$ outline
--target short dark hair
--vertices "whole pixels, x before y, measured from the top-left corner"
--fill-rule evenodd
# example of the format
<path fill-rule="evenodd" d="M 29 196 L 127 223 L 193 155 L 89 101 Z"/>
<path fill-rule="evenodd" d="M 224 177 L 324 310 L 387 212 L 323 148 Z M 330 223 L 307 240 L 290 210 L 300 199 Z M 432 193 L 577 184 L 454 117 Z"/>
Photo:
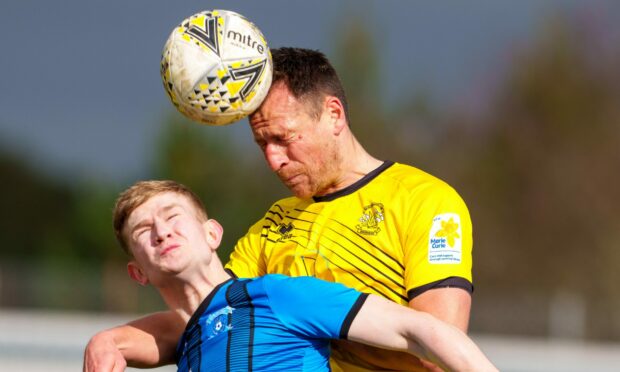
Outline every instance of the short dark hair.
<path fill-rule="evenodd" d="M 287 47 L 271 49 L 274 68 L 272 84 L 283 82 L 297 100 L 309 102 L 310 114 L 318 118 L 322 112 L 323 98 L 328 95 L 337 97 L 341 102 L 344 108 L 346 117 L 348 122 L 348 105 L 342 84 L 334 68 L 324 54 L 316 50 Z"/>

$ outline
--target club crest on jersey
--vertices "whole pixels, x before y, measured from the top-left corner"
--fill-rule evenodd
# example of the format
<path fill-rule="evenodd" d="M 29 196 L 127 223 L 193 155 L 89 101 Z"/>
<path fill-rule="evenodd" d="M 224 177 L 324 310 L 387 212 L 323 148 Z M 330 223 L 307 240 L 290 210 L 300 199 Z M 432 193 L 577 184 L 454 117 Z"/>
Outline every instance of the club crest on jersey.
<path fill-rule="evenodd" d="M 207 339 L 210 339 L 216 336 L 222 332 L 226 332 L 230 330 L 229 322 L 228 320 L 234 309 L 228 306 L 211 314 L 210 314 L 205 323 L 205 327 L 206 331 Z"/>
<path fill-rule="evenodd" d="M 372 203 L 364 207 L 363 215 L 359 219 L 360 224 L 356 225 L 356 229 L 358 233 L 363 234 L 370 235 L 374 235 L 378 234 L 381 230 L 380 226 L 379 228 L 380 223 L 384 221 L 384 209 L 383 204 L 379 203 Z"/>
<path fill-rule="evenodd" d="M 277 242 L 289 239 L 292 237 L 292 232 L 294 228 L 293 224 L 290 221 L 288 224 L 280 223 L 276 229 L 276 231 L 280 236 L 280 237 Z"/>
<path fill-rule="evenodd" d="M 457 264 L 461 262 L 462 231 L 460 217 L 458 214 L 452 213 L 437 214 L 433 219 L 429 237 L 429 253 L 428 258 L 430 263 L 453 264 Z"/>

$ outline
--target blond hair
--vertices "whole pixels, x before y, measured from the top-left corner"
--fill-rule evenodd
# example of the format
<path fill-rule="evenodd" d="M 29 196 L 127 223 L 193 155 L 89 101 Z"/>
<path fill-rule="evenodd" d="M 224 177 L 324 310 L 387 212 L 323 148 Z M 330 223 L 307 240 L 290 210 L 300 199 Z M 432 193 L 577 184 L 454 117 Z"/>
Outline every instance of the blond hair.
<path fill-rule="evenodd" d="M 172 192 L 186 197 L 196 209 L 197 217 L 205 222 L 208 218 L 204 205 L 198 196 L 186 186 L 174 181 L 168 180 L 150 180 L 148 181 L 139 181 L 121 193 L 116 201 L 113 213 L 113 225 L 116 238 L 121 247 L 127 254 L 132 255 L 129 249 L 123 230 L 129 216 L 134 210 L 154 196 L 168 192 Z"/>

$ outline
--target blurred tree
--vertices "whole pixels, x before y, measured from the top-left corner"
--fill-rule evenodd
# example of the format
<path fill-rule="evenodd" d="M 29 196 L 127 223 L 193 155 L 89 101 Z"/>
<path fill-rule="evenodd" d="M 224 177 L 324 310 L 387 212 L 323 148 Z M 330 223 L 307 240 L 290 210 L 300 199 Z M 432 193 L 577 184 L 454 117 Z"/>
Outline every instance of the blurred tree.
<path fill-rule="evenodd" d="M 379 73 L 379 63 L 373 41 L 371 36 L 364 27 L 364 20 L 358 17 L 351 17 L 346 20 L 347 24 L 336 34 L 341 35 L 341 39 L 335 40 L 337 46 L 332 60 L 344 86 L 348 103 L 349 119 L 352 130 L 361 142 L 369 151 L 377 156 L 392 156 L 386 153 L 392 146 L 384 146 L 390 142 L 390 133 L 386 133 L 387 121 L 383 107 L 381 77 Z"/>
<path fill-rule="evenodd" d="M 339 31 L 340 39 L 335 39 L 336 47 L 332 60 L 345 88 L 349 105 L 349 117 L 352 130 L 363 145 L 371 154 L 381 159 L 389 159 L 423 168 L 430 163 L 429 158 L 433 153 L 432 148 L 440 132 L 440 127 L 443 123 L 432 109 L 429 96 L 421 89 L 412 89 L 412 92 L 404 92 L 393 98 L 388 98 L 387 86 L 384 82 L 389 81 L 390 71 L 382 70 L 381 56 L 376 47 L 377 41 L 364 25 L 374 20 L 363 18 L 367 15 L 347 16 L 345 26 L 340 25 Z M 359 14 L 359 12 L 353 11 L 349 14 Z"/>
<path fill-rule="evenodd" d="M 114 237 L 112 226 L 112 212 L 116 196 L 117 196 L 112 185 L 105 185 L 99 182 L 83 182 L 76 184 L 74 192 L 74 198 L 79 201 L 73 209 L 69 226 L 69 234 L 73 237 L 74 245 L 80 248 L 75 251 L 76 259 L 95 262 L 107 261 L 124 262 L 127 258 L 118 245 Z"/>
<path fill-rule="evenodd" d="M 39 306 L 65 308 L 97 309 L 101 305 L 100 298 L 92 289 L 99 279 L 96 260 L 110 255 L 113 251 L 93 255 L 92 252 L 103 252 L 109 245 L 111 229 L 101 229 L 104 220 L 109 226 L 109 217 L 99 205 L 94 205 L 67 184 L 43 175 L 32 167 L 25 159 L 3 152 L 0 156 L 0 176 L 5 182 L 0 183 L 0 200 L 3 216 L 0 220 L 0 232 L 6 237 L 0 253 L 0 304 L 15 306 Z M 87 212 L 89 217 L 85 219 L 83 212 Z"/>
<path fill-rule="evenodd" d="M 605 44 L 598 35 L 589 32 L 588 25 L 566 17 L 551 19 L 541 31 L 538 43 L 523 51 L 498 87 L 490 111 L 478 117 L 434 110 L 427 96 L 419 93 L 399 106 L 386 109 L 377 97 L 382 95 L 378 55 L 374 51 L 372 38 L 364 32 L 364 21 L 352 17 L 336 50 L 335 61 L 348 95 L 352 128 L 366 147 L 375 155 L 413 164 L 446 180 L 460 192 L 470 208 L 474 224 L 474 274 L 478 289 L 475 296 L 472 329 L 482 331 L 543 335 L 553 332 L 554 310 L 586 317 L 584 330 L 570 333 L 577 336 L 620 339 L 620 296 L 615 288 L 620 276 L 615 267 L 619 264 L 620 220 L 614 207 L 620 204 L 620 134 L 619 75 L 616 68 L 617 56 L 604 53 Z M 578 327 L 581 320 L 565 316 L 568 322 L 564 327 Z"/>
<path fill-rule="evenodd" d="M 460 143 L 445 155 L 457 160 L 459 152 L 468 156 L 453 166 L 471 170 L 469 174 L 462 174 L 464 192 L 472 197 L 469 202 L 474 217 L 477 249 L 475 253 L 477 279 L 497 294 L 509 293 L 518 300 L 528 293 L 538 293 L 542 296 L 531 319 L 540 318 L 525 323 L 523 313 L 519 322 L 505 321 L 502 327 L 507 331 L 544 334 L 548 315 L 545 310 L 554 307 L 550 300 L 558 293 L 568 292 L 587 304 L 588 335 L 597 338 L 620 338 L 620 320 L 617 316 L 619 297 L 615 284 L 619 278 L 615 266 L 620 265 L 618 250 L 620 219 L 613 206 L 620 205 L 620 155 L 620 126 L 618 80 L 610 75 L 609 60 L 588 57 L 592 55 L 601 55 L 585 26 L 565 18 L 550 21 L 533 48 L 525 51 L 514 63 L 488 117 L 488 122 L 480 125 L 487 132 L 465 133 L 461 130 L 451 138 L 460 137 Z M 610 302 L 616 302 L 615 307 L 609 307 Z"/>
<path fill-rule="evenodd" d="M 67 248 L 67 240 L 63 233 L 74 201 L 71 192 L 55 181 L 42 175 L 36 171 L 24 160 L 12 154 L 0 152 L 0 177 L 3 181 L 0 185 L 0 201 L 3 216 L 0 220 L 0 231 L 5 238 L 0 251 L 3 257 L 24 257 L 31 258 L 48 254 L 55 255 L 62 254 Z"/>

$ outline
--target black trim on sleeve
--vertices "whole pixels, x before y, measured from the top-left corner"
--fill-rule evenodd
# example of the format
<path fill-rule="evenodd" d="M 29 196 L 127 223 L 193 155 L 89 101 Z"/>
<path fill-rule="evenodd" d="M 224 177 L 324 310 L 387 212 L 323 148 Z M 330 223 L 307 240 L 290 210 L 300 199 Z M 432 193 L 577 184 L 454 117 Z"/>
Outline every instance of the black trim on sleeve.
<path fill-rule="evenodd" d="M 409 301 L 423 293 L 427 291 L 432 289 L 443 288 L 447 288 L 451 287 L 460 288 L 470 293 L 473 293 L 474 288 L 472 283 L 468 280 L 464 278 L 460 277 L 453 276 L 446 278 L 415 288 L 411 289 L 407 292 Z"/>
<path fill-rule="evenodd" d="M 368 293 L 361 293 L 351 308 L 349 312 L 345 318 L 342 324 L 339 335 L 339 339 L 347 339 L 349 330 L 352 323 L 362 306 L 365 302 L 369 295 Z"/>

